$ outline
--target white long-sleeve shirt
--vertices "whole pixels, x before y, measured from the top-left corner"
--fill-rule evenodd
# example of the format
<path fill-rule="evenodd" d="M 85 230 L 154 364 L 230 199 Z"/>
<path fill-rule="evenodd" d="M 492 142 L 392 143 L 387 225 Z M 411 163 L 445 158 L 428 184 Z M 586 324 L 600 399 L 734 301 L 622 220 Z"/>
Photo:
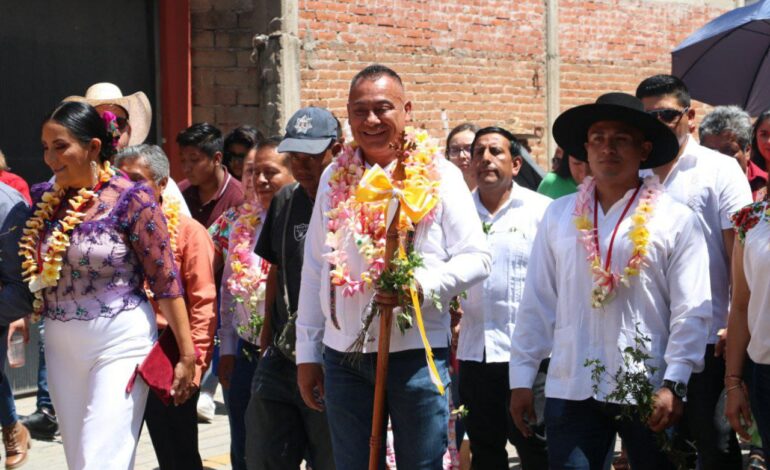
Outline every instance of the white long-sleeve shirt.
<path fill-rule="evenodd" d="M 701 370 L 710 325 L 711 311 L 708 258 L 702 230 L 695 213 L 662 192 L 655 205 L 653 214 L 646 223 L 649 234 L 647 265 L 638 276 L 631 277 L 630 287 L 618 285 L 614 299 L 597 310 L 591 307 L 592 276 L 586 250 L 579 239 L 579 233 L 573 222 L 576 195 L 565 196 L 551 203 L 540 225 L 531 254 L 523 297 L 517 314 L 515 330 L 511 346 L 510 388 L 531 388 L 541 360 L 551 356 L 546 385 L 546 397 L 572 400 L 583 400 L 592 397 L 602 400 L 615 386 L 608 376 L 602 379 L 598 394 L 594 394 L 590 368 L 585 365 L 586 360 L 599 359 L 611 376 L 623 365 L 621 350 L 635 345 L 636 328 L 651 339 L 646 348 L 652 358 L 646 365 L 658 368 L 650 380 L 656 388 L 665 379 L 687 383 L 692 372 Z M 598 235 L 603 263 L 606 258 L 612 232 L 633 191 L 629 191 L 605 213 L 599 204 Z M 633 244 L 627 235 L 632 226 L 631 216 L 638 203 L 638 197 L 618 229 L 613 249 L 612 272 L 622 272 L 633 250 Z"/>
<path fill-rule="evenodd" d="M 434 220 L 429 224 L 424 221 L 417 225 L 414 240 L 415 250 L 423 256 L 424 267 L 415 270 L 415 277 L 424 292 L 424 301 L 421 305 L 427 336 L 432 347 L 444 347 L 448 345 L 449 327 L 448 304 L 450 299 L 472 285 L 483 280 L 490 273 L 490 256 L 484 234 L 471 196 L 459 170 L 442 158 L 438 163 L 441 179 L 439 194 L 440 201 L 437 205 Z M 330 315 L 330 266 L 322 255 L 330 250 L 326 244 L 329 179 L 337 164 L 333 163 L 322 174 L 306 239 L 296 327 L 297 340 L 296 345 L 297 363 L 322 363 L 322 345 L 344 353 L 355 342 L 374 291 L 368 289 L 351 297 L 343 297 L 342 288 L 336 287 L 336 314 L 339 324 L 339 330 L 332 322 Z M 395 327 L 391 336 L 390 352 L 423 348 L 416 324 L 403 334 Z M 352 242 L 345 246 L 351 277 L 356 278 L 367 266 Z M 363 352 L 377 352 L 379 321 L 373 321 Z M 444 310 L 439 311 L 431 298 L 431 292 L 439 296 Z"/>
<path fill-rule="evenodd" d="M 516 315 L 523 292 L 527 267 L 538 226 L 551 199 L 514 183 L 509 198 L 492 215 L 481 202 L 478 190 L 474 191 L 473 198 L 482 224 L 489 224 L 487 238 L 492 256 L 492 271 L 486 280 L 471 287 L 467 292 L 467 299 L 462 301 L 463 311 L 457 353 L 458 359 L 466 361 L 508 362 L 510 357 L 510 346 L 514 328 Z"/>
<path fill-rule="evenodd" d="M 704 233 L 709 261 L 713 315 L 709 343 L 714 345 L 718 340 L 718 331 L 726 327 L 729 307 L 730 268 L 722 234 L 723 230 L 732 229 L 730 216 L 753 201 L 750 186 L 745 175 L 735 159 L 721 154 L 698 144 L 690 135 L 684 150 L 663 183 L 667 193 L 674 199 L 686 205 L 696 213 Z M 640 174 L 647 175 L 652 174 L 652 170 L 645 170 Z"/>

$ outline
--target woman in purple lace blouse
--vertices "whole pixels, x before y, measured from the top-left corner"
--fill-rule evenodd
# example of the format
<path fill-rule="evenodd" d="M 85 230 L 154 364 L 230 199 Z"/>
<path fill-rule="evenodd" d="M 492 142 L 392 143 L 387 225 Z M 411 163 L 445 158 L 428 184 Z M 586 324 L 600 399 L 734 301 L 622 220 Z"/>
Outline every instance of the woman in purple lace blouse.
<path fill-rule="evenodd" d="M 85 103 L 69 102 L 61 105 L 50 114 L 42 126 L 42 142 L 45 162 L 54 173 L 56 184 L 67 190 L 61 203 L 41 234 L 38 249 L 43 254 L 49 249 L 51 232 L 59 229 L 70 199 L 82 188 L 92 188 L 96 195 L 82 207 L 83 221 L 71 231 L 69 245 L 62 256 L 62 266 L 57 284 L 42 289 L 49 387 L 58 418 L 68 466 L 73 469 L 131 469 L 148 391 L 146 384 L 139 379 L 129 394 L 126 385 L 137 367 L 147 355 L 156 337 L 155 317 L 145 292 L 145 286 L 155 296 L 178 342 L 181 357 L 175 368 L 173 391 L 175 402 L 182 403 L 190 396 L 195 357 L 182 291 L 170 244 L 166 221 L 150 190 L 119 175 L 99 184 L 100 167 L 114 154 L 113 137 L 95 109 Z M 51 182 L 33 187 L 33 199 L 38 203 L 45 192 L 52 190 Z"/>

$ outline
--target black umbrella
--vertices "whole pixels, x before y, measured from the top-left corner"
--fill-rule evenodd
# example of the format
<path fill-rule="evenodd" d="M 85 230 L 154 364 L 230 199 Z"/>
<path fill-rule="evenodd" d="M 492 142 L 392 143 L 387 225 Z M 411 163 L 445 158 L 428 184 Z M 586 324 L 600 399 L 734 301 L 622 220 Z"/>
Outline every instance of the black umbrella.
<path fill-rule="evenodd" d="M 763 0 L 754 4 L 733 10 L 718 17 L 701 28 L 676 47 L 672 53 L 672 73 L 686 83 L 693 98 L 712 105 L 739 105 L 755 116 L 770 107 L 770 0 Z"/>

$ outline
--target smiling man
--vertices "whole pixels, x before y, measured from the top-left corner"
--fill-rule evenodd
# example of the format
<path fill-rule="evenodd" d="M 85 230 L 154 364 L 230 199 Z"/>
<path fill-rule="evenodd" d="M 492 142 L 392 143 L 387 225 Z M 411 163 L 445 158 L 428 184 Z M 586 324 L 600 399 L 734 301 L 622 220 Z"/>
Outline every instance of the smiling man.
<path fill-rule="evenodd" d="M 460 361 L 459 378 L 460 401 L 469 411 L 464 420 L 469 436 L 472 455 L 472 467 L 480 469 L 509 469 L 506 441 L 513 443 L 525 470 L 548 469 L 547 453 L 541 425 L 540 436 L 524 437 L 513 424 L 510 414 L 505 412 L 510 399 L 508 375 L 511 339 L 523 290 L 530 254 L 539 223 L 551 199 L 516 184 L 514 180 L 522 166 L 521 146 L 509 131 L 496 127 L 488 127 L 478 131 L 471 145 L 471 166 L 478 186 L 473 195 L 477 211 L 483 225 L 494 261 L 490 276 L 483 282 L 471 287 L 463 304 L 464 313 L 461 321 L 457 356 Z M 542 404 L 545 374 L 538 374 L 535 387 Z M 542 371 L 547 370 L 547 359 L 541 366 Z"/>
<path fill-rule="evenodd" d="M 326 170 L 321 178 L 307 235 L 298 310 L 296 352 L 299 388 L 305 402 L 310 408 L 327 410 L 336 469 L 367 469 L 374 398 L 378 321 L 373 321 L 363 342 L 361 356 L 350 355 L 373 304 L 393 306 L 398 303 L 397 295 L 387 291 L 376 291 L 364 280 L 351 291 L 352 284 L 369 276 L 373 260 L 365 251 L 375 243 L 384 243 L 385 230 L 369 230 L 380 225 L 384 205 L 357 200 L 354 191 L 364 171 L 377 165 L 389 174 L 395 167 L 402 136 L 412 109 L 399 75 L 383 65 L 372 65 L 359 72 L 351 81 L 347 108 L 349 121 L 358 148 L 347 147 Z M 427 340 L 433 349 L 437 374 L 444 384 L 448 384 L 449 299 L 489 275 L 490 257 L 473 201 L 459 170 L 437 153 L 426 158 L 437 171 L 437 202 L 431 213 L 415 225 L 412 250 L 422 257 L 423 266 L 414 270 L 415 288 L 423 294 L 422 310 Z M 406 469 L 440 469 L 447 444 L 448 405 L 446 396 L 438 393 L 430 372 L 422 339 L 416 326 L 401 333 L 395 328 L 390 341 L 390 359 L 386 390 L 387 412 L 392 422 L 397 466 Z M 342 214 L 332 210 L 344 203 L 351 209 Z M 341 263 L 330 266 L 330 255 L 335 255 Z M 335 276 L 341 271 L 346 273 L 342 280 Z M 380 452 L 382 466 L 386 456 Z"/>
<path fill-rule="evenodd" d="M 683 425 L 689 438 L 695 439 L 700 464 L 704 470 L 739 470 L 742 466 L 741 452 L 733 430 L 723 420 L 716 408 L 724 387 L 725 362 L 723 357 L 724 339 L 720 335 L 727 325 L 730 285 L 730 261 L 733 249 L 734 233 L 730 217 L 736 212 L 752 202 L 751 188 L 736 160 L 702 146 L 690 135 L 694 128 L 694 112 L 687 87 L 679 78 L 669 75 L 656 75 L 646 79 L 639 84 L 635 95 L 643 102 L 645 110 L 674 132 L 680 144 L 680 150 L 675 159 L 668 163 L 646 171 L 643 175 L 655 174 L 659 177 L 669 195 L 692 209 L 700 220 L 706 239 L 711 280 L 710 290 L 712 301 L 711 331 L 705 356 L 705 369 L 691 378 Z"/>
<path fill-rule="evenodd" d="M 641 102 L 629 94 L 613 93 L 600 96 L 595 103 L 568 109 L 556 119 L 552 131 L 557 143 L 568 154 L 588 163 L 593 177 L 586 177 L 577 194 L 553 200 L 538 228 L 528 267 L 524 293 L 517 313 L 511 348 L 510 380 L 512 417 L 522 435 L 532 436 L 532 424 L 537 422 L 532 387 L 542 361 L 551 355 L 546 384 L 545 423 L 550 468 L 601 469 L 618 433 L 625 442 L 632 469 L 673 469 L 654 436 L 678 421 L 691 372 L 701 369 L 711 311 L 707 260 L 701 227 L 694 213 L 666 195 L 654 178 L 640 182 L 638 169 L 663 165 L 675 158 L 679 148 L 675 135 L 661 123 L 643 111 Z M 651 417 L 643 423 L 634 405 L 613 403 L 611 396 L 617 385 L 612 378 L 617 371 L 641 371 L 655 392 Z M 626 349 L 638 349 L 650 357 L 643 364 L 627 362 Z M 586 361 L 597 361 L 607 372 L 597 377 Z M 626 396 L 634 404 L 635 396 Z"/>

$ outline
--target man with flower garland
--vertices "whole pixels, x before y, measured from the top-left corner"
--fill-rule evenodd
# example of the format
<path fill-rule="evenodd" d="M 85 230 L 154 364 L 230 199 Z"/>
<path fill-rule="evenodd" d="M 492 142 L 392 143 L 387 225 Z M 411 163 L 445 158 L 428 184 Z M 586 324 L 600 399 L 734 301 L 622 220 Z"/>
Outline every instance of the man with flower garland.
<path fill-rule="evenodd" d="M 180 212 L 179 203 L 173 199 L 161 199 L 170 175 L 169 161 L 162 149 L 155 145 L 143 144 L 122 149 L 115 157 L 115 165 L 134 181 L 140 181 L 151 188 L 168 222 L 168 229 L 175 260 L 180 272 L 193 342 L 200 354 L 196 360 L 193 384 L 199 390 L 202 375 L 209 366 L 213 351 L 213 339 L 216 326 L 216 296 L 213 267 L 214 247 L 206 229 L 199 222 Z M 181 468 L 194 470 L 203 468 L 198 448 L 197 404 L 196 389 L 192 397 L 180 406 L 172 404 L 165 405 L 154 392 L 149 393 L 144 417 L 161 470 Z M 160 336 L 167 327 L 168 323 L 160 313 L 157 304 L 153 303 Z"/>
<path fill-rule="evenodd" d="M 550 355 L 544 416 L 551 468 L 602 468 L 618 432 L 623 437 L 632 469 L 673 468 L 654 436 L 676 423 L 681 415 L 690 374 L 703 368 L 703 358 L 711 315 L 708 261 L 702 229 L 694 212 L 667 196 L 655 177 L 639 181 L 638 170 L 670 163 L 680 149 L 676 137 L 667 127 L 645 112 L 639 99 L 625 93 L 611 93 L 600 96 L 595 103 L 568 109 L 554 122 L 553 133 L 558 145 L 569 154 L 588 162 L 593 177 L 585 179 L 577 194 L 555 200 L 547 210 L 537 232 L 531 256 L 539 262 L 529 264 L 524 293 L 517 315 L 510 360 L 511 411 L 515 424 L 524 435 L 532 435 L 531 424 L 537 421 L 531 388 L 541 361 Z M 642 393 L 631 393 L 638 386 Z"/>
<path fill-rule="evenodd" d="M 437 145 L 423 132 L 405 128 L 412 108 L 398 74 L 383 65 L 372 65 L 359 72 L 352 80 L 347 104 L 348 116 L 356 147 L 346 146 L 322 176 L 306 240 L 298 314 L 296 347 L 299 389 L 308 407 L 327 410 L 336 466 L 339 470 L 367 468 L 374 398 L 378 321 L 373 321 L 372 306 L 396 307 L 407 304 L 403 297 L 417 298 L 418 304 L 405 311 L 397 308 L 393 317 L 402 319 L 403 333 L 395 328 L 390 341 L 390 355 L 386 391 L 387 412 L 392 422 L 397 466 L 407 469 L 440 469 L 447 444 L 448 405 L 446 396 L 439 392 L 449 381 L 447 368 L 449 325 L 448 305 L 451 298 L 489 275 L 491 261 L 485 238 L 471 196 L 458 169 L 442 157 Z M 422 265 L 412 271 L 414 296 L 377 288 L 377 282 L 384 266 L 387 201 L 375 200 L 378 193 L 389 199 L 393 194 L 406 201 L 408 189 L 422 188 L 423 199 L 400 205 L 404 215 L 397 220 L 400 238 L 413 261 L 420 258 Z M 405 180 L 394 183 L 390 176 L 404 147 Z M 391 190 L 378 191 L 374 179 Z M 425 359 L 432 347 L 433 361 Z M 404 189 L 394 192 L 392 184 Z M 380 451 L 383 464 L 386 452 Z M 415 322 L 411 328 L 403 322 Z"/>

